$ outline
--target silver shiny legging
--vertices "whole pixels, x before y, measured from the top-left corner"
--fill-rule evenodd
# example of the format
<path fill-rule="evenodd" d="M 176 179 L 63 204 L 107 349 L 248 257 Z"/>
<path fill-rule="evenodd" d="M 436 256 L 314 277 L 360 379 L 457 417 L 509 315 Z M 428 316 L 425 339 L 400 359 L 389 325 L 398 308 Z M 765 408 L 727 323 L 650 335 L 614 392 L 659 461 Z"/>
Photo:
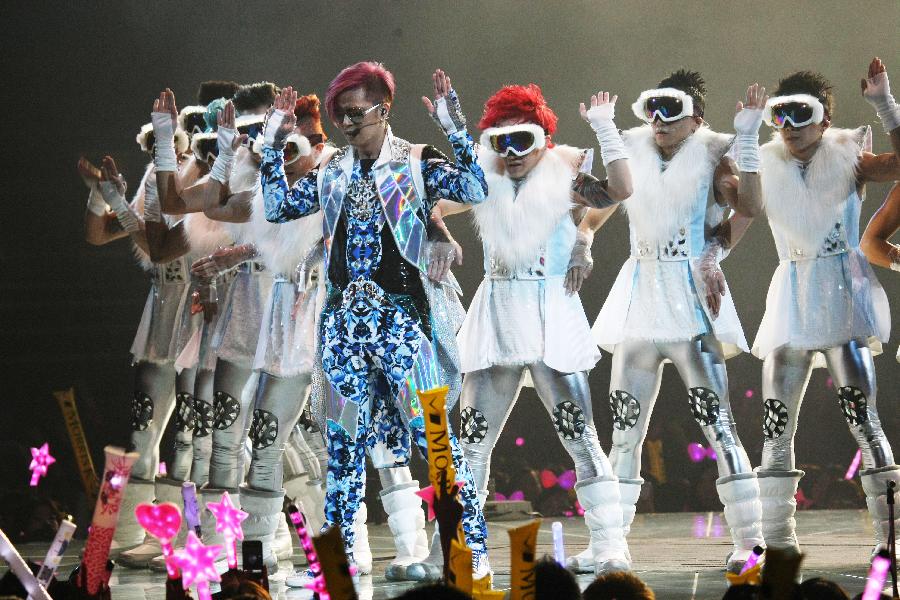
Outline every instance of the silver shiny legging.
<path fill-rule="evenodd" d="M 730 407 L 726 367 L 721 344 L 713 336 L 705 335 L 688 341 L 656 342 L 649 340 L 626 340 L 617 345 L 613 356 L 609 399 L 613 414 L 614 426 L 610 458 L 617 476 L 624 479 L 639 479 L 641 467 L 641 449 L 648 430 L 649 420 L 659 391 L 664 361 L 669 360 L 674 364 L 688 391 L 688 404 L 695 420 L 700 426 L 707 440 L 716 453 L 719 477 L 752 472 L 750 462 L 738 436 Z"/>
<path fill-rule="evenodd" d="M 135 381 L 131 407 L 131 445 L 133 450 L 139 452 L 140 456 L 132 468 L 132 478 L 151 481 L 156 477 L 159 464 L 159 446 L 162 436 L 175 404 L 176 374 L 174 366 L 170 363 L 163 364 L 141 361 L 135 365 Z"/>
<path fill-rule="evenodd" d="M 195 368 L 181 370 L 177 377 L 175 392 L 175 417 L 174 421 L 175 431 L 174 456 L 168 468 L 168 476 L 178 481 L 184 481 L 190 478 L 193 456 L 193 432 L 195 425 L 194 398 L 197 372 Z"/>
<path fill-rule="evenodd" d="M 862 453 L 864 469 L 880 468 L 894 464 L 892 449 L 882 430 L 876 407 L 876 380 L 872 354 L 866 342 L 851 341 L 846 344 L 822 350 L 836 390 L 839 406 Z M 797 429 L 800 407 L 811 375 L 813 358 L 818 351 L 782 346 L 765 357 L 763 365 L 764 432 L 765 436 L 762 458 L 762 470 L 794 470 L 793 440 Z"/>
<path fill-rule="evenodd" d="M 244 389 L 253 373 L 251 369 L 220 358 L 216 362 L 213 399 L 212 455 L 210 461 L 208 486 L 212 488 L 231 490 L 237 489 L 243 479 L 244 451 L 243 447 L 250 421 L 250 408 L 255 398 L 253 394 L 245 394 Z"/>
<path fill-rule="evenodd" d="M 281 491 L 283 482 L 283 455 L 285 446 L 304 408 L 311 379 L 309 373 L 283 378 L 264 372 L 260 374 L 256 394 L 256 403 L 252 418 L 249 435 L 252 445 L 252 458 L 247 480 L 250 487 L 261 490 Z"/>
<path fill-rule="evenodd" d="M 520 366 L 495 366 L 468 373 L 464 377 L 461 399 L 461 419 L 460 440 L 466 457 L 472 470 L 477 489 L 483 491 L 487 489 L 492 452 L 519 395 L 525 370 L 529 370 L 537 393 L 552 419 L 560 440 L 574 462 L 577 480 L 612 475 L 612 468 L 599 443 L 593 416 L 587 372 L 561 373 L 541 362 Z"/>
<path fill-rule="evenodd" d="M 214 371 L 207 369 L 198 370 L 193 388 L 194 392 L 193 401 L 193 429 L 189 432 L 184 432 L 184 439 L 191 435 L 192 455 L 192 460 L 189 479 L 199 488 L 207 483 L 209 476 L 212 447 L 213 409 L 213 393 Z"/>

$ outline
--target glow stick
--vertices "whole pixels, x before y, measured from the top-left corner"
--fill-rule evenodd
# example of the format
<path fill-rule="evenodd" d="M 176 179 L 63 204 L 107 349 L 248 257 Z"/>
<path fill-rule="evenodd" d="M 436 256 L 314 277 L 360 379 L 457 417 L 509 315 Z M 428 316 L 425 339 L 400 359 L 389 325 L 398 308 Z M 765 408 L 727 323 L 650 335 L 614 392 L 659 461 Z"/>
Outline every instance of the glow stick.
<path fill-rule="evenodd" d="M 184 515 L 188 528 L 193 529 L 198 536 L 202 536 L 202 532 L 200 524 L 200 515 L 199 504 L 196 492 L 196 485 L 192 482 L 182 482 L 182 495 L 184 506 Z"/>
<path fill-rule="evenodd" d="M 852 480 L 855 476 L 858 470 L 862 457 L 862 453 L 861 449 L 858 449 L 844 477 L 845 480 Z"/>
<path fill-rule="evenodd" d="M 564 545 L 563 528 L 562 523 L 558 521 L 552 522 L 552 531 L 554 550 L 554 558 L 559 565 L 565 567 L 566 563 L 566 558 Z"/>
<path fill-rule="evenodd" d="M 205 546 L 193 531 L 189 531 L 185 548 L 175 554 L 173 559 L 177 567 L 181 569 L 184 590 L 196 583 L 197 594 L 199 600 L 212 600 L 208 582 L 222 580 L 215 568 L 215 560 L 222 548 L 218 545 Z"/>
<path fill-rule="evenodd" d="M 248 517 L 247 513 L 234 506 L 227 491 L 222 494 L 222 499 L 219 503 L 207 502 L 207 506 L 216 518 L 216 532 L 222 533 L 225 540 L 225 547 L 229 569 L 237 569 L 236 540 L 244 540 L 244 535 L 240 523 Z"/>
<path fill-rule="evenodd" d="M 175 579 L 179 577 L 178 569 L 172 560 L 174 552 L 171 542 L 177 535 L 181 525 L 182 518 L 178 506 L 173 503 L 164 502 L 156 505 L 147 503 L 140 503 L 135 510 L 135 516 L 139 524 L 151 535 L 159 540 L 165 559 L 167 572 L 169 579 Z"/>
<path fill-rule="evenodd" d="M 291 520 L 294 525 L 309 565 L 309 570 L 313 575 L 314 579 L 312 583 L 308 585 L 309 589 L 318 594 L 321 600 L 329 600 L 330 597 L 326 588 L 324 579 L 320 563 L 314 547 L 312 539 L 307 529 L 307 524 L 305 516 L 302 511 L 302 503 L 299 507 L 291 503 L 287 510 Z"/>
<path fill-rule="evenodd" d="M 890 566 L 890 559 L 887 551 L 881 550 L 873 559 L 872 563 L 862 597 L 862 600 L 878 600 L 881 596 L 887 577 Z"/>
<path fill-rule="evenodd" d="M 38 600 L 52 600 L 46 590 L 38 581 L 24 560 L 15 548 L 4 532 L 0 529 L 0 555 L 9 565 L 10 569 L 28 593 L 30 598 Z"/>
<path fill-rule="evenodd" d="M 65 552 L 77 527 L 69 518 L 62 521 L 47 553 L 47 554 L 37 575 L 37 579 L 44 587 L 48 586 Z"/>
<path fill-rule="evenodd" d="M 39 481 L 42 476 L 46 476 L 49 465 L 55 463 L 56 459 L 49 454 L 49 446 L 46 442 L 39 448 L 31 448 L 32 459 L 29 468 L 32 472 L 30 486 L 34 487 L 38 485 Z"/>
<path fill-rule="evenodd" d="M 755 566 L 756 566 L 764 551 L 762 547 L 757 545 L 753 549 L 751 554 L 748 558 L 741 570 L 739 574 L 743 574 Z"/>

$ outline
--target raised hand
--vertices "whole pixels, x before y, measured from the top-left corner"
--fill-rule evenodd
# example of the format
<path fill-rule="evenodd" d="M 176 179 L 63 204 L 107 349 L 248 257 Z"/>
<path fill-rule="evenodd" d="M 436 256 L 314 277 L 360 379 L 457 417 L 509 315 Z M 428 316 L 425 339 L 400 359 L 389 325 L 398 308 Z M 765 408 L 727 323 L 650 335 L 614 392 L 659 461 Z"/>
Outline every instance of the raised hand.
<path fill-rule="evenodd" d="M 433 103 L 426 95 L 422 97 L 423 104 L 428 113 L 447 135 L 450 135 L 464 129 L 466 125 L 466 120 L 461 108 L 458 96 L 452 87 L 451 80 L 442 69 L 437 69 L 432 76 L 433 81 L 434 99 Z"/>
<path fill-rule="evenodd" d="M 294 130 L 296 126 L 296 117 L 293 112 L 297 102 L 298 94 L 291 86 L 286 86 L 276 98 L 273 107 L 268 111 L 264 129 L 264 144 L 277 148 L 283 147 L 285 140 Z"/>
<path fill-rule="evenodd" d="M 89 160 L 82 156 L 78 161 L 77 168 L 79 174 L 86 186 L 90 189 L 101 180 L 102 174 L 99 168 L 92 164 Z"/>
<path fill-rule="evenodd" d="M 745 102 L 738 101 L 736 105 L 736 115 L 734 119 L 734 125 L 736 132 L 740 135 L 756 135 L 762 122 L 762 113 L 769 96 L 767 95 L 765 87 L 761 86 L 756 82 L 747 88 Z"/>
<path fill-rule="evenodd" d="M 229 100 L 222 110 L 217 111 L 217 137 L 221 147 L 231 148 L 233 153 L 247 141 L 248 137 L 245 133 L 238 135 L 234 125 L 236 120 L 234 104 Z"/>
<path fill-rule="evenodd" d="M 871 102 L 870 98 L 881 98 L 890 94 L 889 82 L 887 77 L 886 68 L 880 58 L 876 57 L 869 63 L 867 77 L 860 80 L 862 96 Z"/>
<path fill-rule="evenodd" d="M 158 113 L 167 114 L 171 117 L 172 125 L 172 133 L 177 128 L 178 114 L 178 110 L 176 105 L 174 93 L 168 87 L 160 93 L 159 98 L 154 100 L 152 113 Z"/>
<path fill-rule="evenodd" d="M 617 94 L 610 97 L 609 92 L 599 91 L 596 94 L 591 96 L 589 109 L 583 102 L 579 104 L 579 113 L 584 120 L 593 126 L 597 121 L 610 121 L 614 119 L 614 114 L 615 104 L 618 98 Z"/>
<path fill-rule="evenodd" d="M 115 185 L 116 189 L 120 195 L 124 196 L 126 189 L 126 187 L 123 176 L 120 174 L 113 158 L 107 155 L 102 160 L 100 169 L 101 181 L 107 181 L 111 182 Z"/>

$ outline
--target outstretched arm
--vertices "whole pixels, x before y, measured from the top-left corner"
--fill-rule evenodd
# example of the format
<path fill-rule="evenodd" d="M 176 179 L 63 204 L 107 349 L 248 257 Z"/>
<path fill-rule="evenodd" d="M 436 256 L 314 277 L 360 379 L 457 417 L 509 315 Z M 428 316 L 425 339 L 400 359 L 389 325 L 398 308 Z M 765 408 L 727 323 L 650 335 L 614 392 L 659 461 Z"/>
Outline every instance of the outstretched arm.
<path fill-rule="evenodd" d="M 233 165 L 238 152 L 248 136 L 239 134 L 235 128 L 235 108 L 230 100 L 217 115 L 217 141 L 219 152 L 212 167 L 203 192 L 204 201 L 203 212 L 209 219 L 227 222 L 247 222 L 251 216 L 252 190 L 232 194 L 229 188 L 229 182 Z"/>
<path fill-rule="evenodd" d="M 858 168 L 860 182 L 865 183 L 866 181 L 885 182 L 900 180 L 900 130 L 900 108 L 891 93 L 888 77 L 884 63 L 877 56 L 869 65 L 867 76 L 860 81 L 863 98 L 875 108 L 877 114 L 890 138 L 893 152 L 876 155 L 864 152 Z"/>
<path fill-rule="evenodd" d="M 115 214 L 110 211 L 101 193 L 100 184 L 102 177 L 101 170 L 89 162 L 86 158 L 82 157 L 78 162 L 77 169 L 89 192 L 88 200 L 84 216 L 84 230 L 85 240 L 88 244 L 99 246 L 124 237 L 128 235 L 119 225 Z"/>
<path fill-rule="evenodd" d="M 320 207 L 317 185 L 318 169 L 312 170 L 292 186 L 289 185 L 284 169 L 283 148 L 287 137 L 293 131 L 296 124 L 296 118 L 293 111 L 297 98 L 297 93 L 289 86 L 284 88 L 275 101 L 267 116 L 264 132 L 264 144 L 260 169 L 266 219 L 271 222 L 284 222 L 300 218 L 318 211 Z"/>
<path fill-rule="evenodd" d="M 602 182 L 587 173 L 578 173 L 573 189 L 576 193 L 576 199 L 580 199 L 584 205 L 593 208 L 604 208 L 630 197 L 633 191 L 631 175 L 628 163 L 628 155 L 623 141 L 614 122 L 614 110 L 618 95 L 611 96 L 608 92 L 601 91 L 591 97 L 589 110 L 582 102 L 578 108 L 582 117 L 594 130 L 601 149 L 601 158 L 607 173 L 607 180 Z"/>
<path fill-rule="evenodd" d="M 761 179 L 759 173 L 760 158 L 759 151 L 759 131 L 762 121 L 762 113 L 768 98 L 765 88 L 755 83 L 747 88 L 745 102 L 737 102 L 734 124 L 736 133 L 735 140 L 737 147 L 737 163 L 727 158 L 723 158 L 719 165 L 729 167 L 727 171 L 740 173 L 736 179 L 736 194 L 729 196 L 729 206 L 743 216 L 752 219 L 761 213 L 763 206 Z"/>
<path fill-rule="evenodd" d="M 442 70 L 438 69 L 433 73 L 434 101 L 426 97 L 422 98 L 423 104 L 432 118 L 447 136 L 454 154 L 455 162 L 451 162 L 435 149 L 428 147 L 423 155 L 422 166 L 422 173 L 428 199 L 432 205 L 440 199 L 447 199 L 455 202 L 477 204 L 486 199 L 487 189 L 484 173 L 476 159 L 474 142 L 466 130 L 466 120 L 461 108 L 458 96 L 452 87 L 450 79 Z"/>
<path fill-rule="evenodd" d="M 124 196 L 126 188 L 125 182 L 112 157 L 106 156 L 101 163 L 99 189 L 105 203 L 112 209 L 114 220 L 110 220 L 108 216 L 104 216 L 109 238 L 121 231 L 130 236 L 135 243 L 143 250 L 147 251 L 144 223 L 142 219 L 126 201 Z"/>
<path fill-rule="evenodd" d="M 893 186 L 881 207 L 876 211 L 865 230 L 861 242 L 861 248 L 870 262 L 875 265 L 900 271 L 900 246 L 893 244 L 888 241 L 900 228 L 900 182 Z"/>

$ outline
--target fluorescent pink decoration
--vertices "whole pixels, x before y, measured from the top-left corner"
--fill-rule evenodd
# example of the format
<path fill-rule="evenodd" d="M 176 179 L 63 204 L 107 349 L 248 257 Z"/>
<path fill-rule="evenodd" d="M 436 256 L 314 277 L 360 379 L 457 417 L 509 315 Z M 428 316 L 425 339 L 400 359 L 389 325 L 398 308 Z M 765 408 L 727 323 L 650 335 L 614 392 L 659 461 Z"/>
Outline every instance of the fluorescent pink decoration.
<path fill-rule="evenodd" d="M 249 515 L 245 512 L 234 506 L 227 491 L 222 494 L 222 500 L 218 503 L 208 502 L 207 507 L 216 518 L 216 532 L 222 533 L 225 540 L 225 546 L 229 569 L 237 569 L 236 540 L 244 540 L 241 524 Z"/>
<path fill-rule="evenodd" d="M 855 476 L 859 468 L 861 461 L 862 457 L 862 453 L 861 449 L 857 449 L 856 453 L 844 477 L 847 480 L 852 480 Z"/>
<path fill-rule="evenodd" d="M 158 470 L 158 474 L 163 476 L 167 475 L 167 466 L 165 462 L 161 461 L 159 464 Z"/>
<path fill-rule="evenodd" d="M 740 571 L 740 575 L 745 573 L 757 565 L 764 551 L 762 547 L 758 546 L 755 546 L 751 554 Z"/>
<path fill-rule="evenodd" d="M 751 389 L 747 389 L 744 394 L 747 399 L 753 398 L 754 394 L 754 391 Z"/>
<path fill-rule="evenodd" d="M 833 386 L 833 381 L 831 377 L 828 377 L 826 380 L 826 384 L 825 384 L 827 388 L 832 388 Z"/>
<path fill-rule="evenodd" d="M 428 509 L 427 515 L 430 522 L 436 518 L 434 511 L 435 491 L 433 486 L 427 486 L 414 493 L 424 500 Z M 457 487 L 458 485 L 461 490 L 465 484 L 464 479 L 456 482 Z"/>
<path fill-rule="evenodd" d="M 313 582 L 307 586 L 311 590 L 319 595 L 320 600 L 330 600 L 319 560 L 313 544 L 312 539 L 306 527 L 306 519 L 302 512 L 302 504 L 300 508 L 291 504 L 288 508 L 288 512 L 297 532 L 302 547 L 304 551 L 309 565 L 309 569 L 313 575 Z"/>
<path fill-rule="evenodd" d="M 706 525 L 705 519 L 703 515 L 698 514 L 694 516 L 692 532 L 694 538 L 701 538 L 705 537 Z"/>
<path fill-rule="evenodd" d="M 505 494 L 503 494 L 499 492 L 495 492 L 494 496 L 494 500 L 497 501 L 505 501 L 508 499 Z"/>
<path fill-rule="evenodd" d="M 520 490 L 516 490 L 510 494 L 509 499 L 511 501 L 521 501 L 525 499 L 524 492 Z"/>
<path fill-rule="evenodd" d="M 520 446 L 518 447 L 524 446 L 525 441 L 523 437 L 517 437 L 515 441 L 516 446 Z"/>
<path fill-rule="evenodd" d="M 540 477 L 541 479 L 541 484 L 543 488 L 548 489 L 554 487 L 557 483 L 557 476 L 553 472 L 548 469 L 545 469 L 541 471 Z"/>
<path fill-rule="evenodd" d="M 877 600 L 881 597 L 883 588 L 886 582 L 889 570 L 891 565 L 891 561 L 885 550 L 874 557 L 872 562 L 864 591 L 862 596 L 862 600 Z"/>
<path fill-rule="evenodd" d="M 706 450 L 704 446 L 696 442 L 688 443 L 687 451 L 691 461 L 696 463 L 700 462 L 705 459 L 706 455 Z"/>
<path fill-rule="evenodd" d="M 177 535 L 180 528 L 182 519 L 180 510 L 177 505 L 170 503 L 153 504 L 141 503 L 135 508 L 135 516 L 139 524 L 151 535 L 159 540 L 165 558 L 168 575 L 170 579 L 178 578 L 178 570 L 173 561 L 173 548 L 171 542 Z"/>
<path fill-rule="evenodd" d="M 577 479 L 576 475 L 574 470 L 567 470 L 560 474 L 557 480 L 558 484 L 561 488 L 565 490 L 569 490 L 573 489 Z"/>
<path fill-rule="evenodd" d="M 31 448 L 32 459 L 29 468 L 32 472 L 30 486 L 37 486 L 41 477 L 46 476 L 49 465 L 55 463 L 56 459 L 49 454 L 49 446 L 46 442 L 39 448 Z"/>
<path fill-rule="evenodd" d="M 173 561 L 181 571 L 183 585 L 186 590 L 192 585 L 196 584 L 198 600 L 210 600 L 211 596 L 208 581 L 220 581 L 220 576 L 215 568 L 215 560 L 222 548 L 218 545 L 205 546 L 193 531 L 189 531 L 186 544 L 184 549 L 175 553 Z"/>
<path fill-rule="evenodd" d="M 576 511 L 579 516 L 584 516 L 585 512 L 585 511 L 578 501 L 576 499 L 576 503 L 575 505 Z"/>

